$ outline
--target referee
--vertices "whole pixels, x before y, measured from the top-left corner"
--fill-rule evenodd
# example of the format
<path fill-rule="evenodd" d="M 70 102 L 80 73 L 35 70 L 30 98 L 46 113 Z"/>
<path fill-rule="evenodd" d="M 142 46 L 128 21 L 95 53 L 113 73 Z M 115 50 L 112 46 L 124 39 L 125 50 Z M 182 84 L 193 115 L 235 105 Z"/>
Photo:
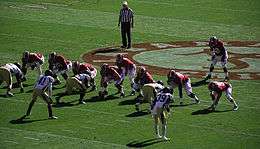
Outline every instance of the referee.
<path fill-rule="evenodd" d="M 122 5 L 122 9 L 120 11 L 118 25 L 119 27 L 121 23 L 121 32 L 122 40 L 122 44 L 121 48 L 125 48 L 130 49 L 131 47 L 131 27 L 132 29 L 134 25 L 134 21 L 133 17 L 134 17 L 132 9 L 129 8 L 128 5 L 127 1 L 124 1 Z M 127 40 L 128 38 L 128 42 L 127 44 Z"/>

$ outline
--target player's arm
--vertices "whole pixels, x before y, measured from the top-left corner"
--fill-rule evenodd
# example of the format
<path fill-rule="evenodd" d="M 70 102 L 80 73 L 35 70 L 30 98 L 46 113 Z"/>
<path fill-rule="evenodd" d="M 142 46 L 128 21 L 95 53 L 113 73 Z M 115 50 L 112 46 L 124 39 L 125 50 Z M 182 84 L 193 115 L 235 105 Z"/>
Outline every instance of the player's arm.
<path fill-rule="evenodd" d="M 24 92 L 23 84 L 22 83 L 22 79 L 23 75 L 21 71 L 20 73 L 16 73 L 15 77 L 16 77 L 17 82 L 20 87 L 20 92 Z"/>
<path fill-rule="evenodd" d="M 183 98 L 182 87 L 182 83 L 179 83 L 178 87 L 179 95 L 180 98 Z"/>
<path fill-rule="evenodd" d="M 120 12 L 118 22 L 118 28 L 120 25 L 121 20 L 122 16 L 122 10 L 120 10 Z"/>

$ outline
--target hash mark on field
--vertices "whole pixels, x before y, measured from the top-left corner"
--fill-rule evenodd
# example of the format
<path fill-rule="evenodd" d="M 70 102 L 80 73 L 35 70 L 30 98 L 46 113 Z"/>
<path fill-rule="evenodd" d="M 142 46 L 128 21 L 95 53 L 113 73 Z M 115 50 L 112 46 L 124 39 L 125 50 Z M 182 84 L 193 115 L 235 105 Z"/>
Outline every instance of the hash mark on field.
<path fill-rule="evenodd" d="M 42 3 L 42 4 L 55 6 L 62 7 L 67 7 L 69 5 L 65 4 L 52 3 L 44 2 L 46 3 Z"/>
<path fill-rule="evenodd" d="M 93 127 L 81 126 L 79 127 L 86 129 L 96 130 L 97 129 Z"/>
<path fill-rule="evenodd" d="M 63 131 L 73 133 L 74 133 L 74 131 L 65 129 L 61 130 Z"/>
<path fill-rule="evenodd" d="M 116 120 L 114 121 L 126 123 L 132 123 L 130 121 L 122 120 Z"/>
<path fill-rule="evenodd" d="M 6 141 L 2 141 L 7 143 L 20 144 L 18 142 L 10 140 L 4 140 Z"/>
<path fill-rule="evenodd" d="M 40 139 L 29 137 L 24 137 L 25 139 L 36 140 L 34 141 L 39 141 Z"/>

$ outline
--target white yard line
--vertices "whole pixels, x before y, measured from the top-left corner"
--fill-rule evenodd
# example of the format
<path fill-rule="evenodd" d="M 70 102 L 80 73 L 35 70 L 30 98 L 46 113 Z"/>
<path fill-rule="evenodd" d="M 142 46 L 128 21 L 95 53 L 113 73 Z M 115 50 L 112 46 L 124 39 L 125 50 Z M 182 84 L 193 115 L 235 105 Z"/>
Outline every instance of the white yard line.
<path fill-rule="evenodd" d="M 3 142 L 15 144 L 20 144 L 18 142 L 10 140 L 4 140 Z"/>
<path fill-rule="evenodd" d="M 46 2 L 42 3 L 42 4 L 54 6 L 61 7 L 67 7 L 69 5 L 65 4 L 63 4 L 53 3 Z"/>
<path fill-rule="evenodd" d="M 65 136 L 56 134 L 49 133 L 45 133 L 33 131 L 27 130 L 16 129 L 5 127 L 0 127 L 0 129 L 10 131 L 14 133 L 22 132 L 34 134 L 45 136 L 48 136 L 58 138 L 62 138 L 75 140 L 79 140 L 92 143 L 96 143 L 100 144 L 113 146 L 126 148 L 126 146 L 124 145 L 114 143 L 110 143 L 101 141 L 93 140 L 86 139 L 74 137 Z"/>
<path fill-rule="evenodd" d="M 29 137 L 24 137 L 25 139 L 36 140 L 34 141 L 39 141 L 40 139 Z"/>

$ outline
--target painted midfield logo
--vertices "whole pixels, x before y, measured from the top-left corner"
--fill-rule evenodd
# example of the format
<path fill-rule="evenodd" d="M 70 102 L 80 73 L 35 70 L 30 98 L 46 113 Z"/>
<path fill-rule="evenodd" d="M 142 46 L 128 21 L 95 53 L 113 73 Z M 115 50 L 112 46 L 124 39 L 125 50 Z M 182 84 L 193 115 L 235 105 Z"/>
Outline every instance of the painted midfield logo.
<path fill-rule="evenodd" d="M 192 77 L 201 78 L 205 76 L 208 72 L 210 64 L 210 50 L 208 46 L 206 41 L 182 41 L 180 42 L 156 43 L 142 43 L 133 45 L 132 49 L 125 50 L 115 47 L 110 47 L 95 49 L 90 52 L 83 55 L 83 59 L 87 62 L 99 66 L 104 63 L 113 64 L 115 63 L 115 56 L 120 53 L 123 54 L 128 55 L 128 58 L 134 61 L 137 65 L 141 65 L 146 66 L 149 71 L 155 74 L 166 75 L 170 68 L 174 68 L 183 73 L 191 75 Z M 248 41 L 232 41 L 228 42 L 225 42 L 225 46 L 228 50 L 229 57 L 228 61 L 228 65 L 229 75 L 231 79 L 240 80 L 260 80 L 260 70 L 259 66 L 260 62 L 260 42 Z M 215 78 L 223 78 L 223 73 L 220 67 L 216 69 Z"/>

